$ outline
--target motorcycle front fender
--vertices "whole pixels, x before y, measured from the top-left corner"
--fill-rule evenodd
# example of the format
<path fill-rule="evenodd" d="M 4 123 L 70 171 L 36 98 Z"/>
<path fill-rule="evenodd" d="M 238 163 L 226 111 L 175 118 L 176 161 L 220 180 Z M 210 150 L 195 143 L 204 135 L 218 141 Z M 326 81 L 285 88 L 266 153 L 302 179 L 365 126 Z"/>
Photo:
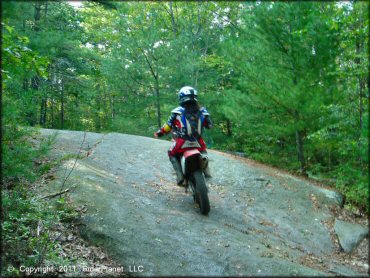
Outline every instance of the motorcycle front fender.
<path fill-rule="evenodd" d="M 196 149 L 193 149 L 185 151 L 181 159 L 181 164 L 183 172 L 186 178 L 188 178 L 189 177 L 191 173 L 195 172 L 197 170 L 202 169 L 201 158 L 201 153 Z"/>

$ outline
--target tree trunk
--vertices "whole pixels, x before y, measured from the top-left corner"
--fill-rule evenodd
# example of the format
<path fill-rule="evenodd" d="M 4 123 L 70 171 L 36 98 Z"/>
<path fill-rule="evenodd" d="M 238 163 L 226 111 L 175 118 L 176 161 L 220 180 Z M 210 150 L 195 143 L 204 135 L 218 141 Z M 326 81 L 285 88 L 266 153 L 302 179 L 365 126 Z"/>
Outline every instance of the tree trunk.
<path fill-rule="evenodd" d="M 51 98 L 51 110 L 50 114 L 51 118 L 51 127 L 53 128 L 55 127 L 54 118 L 54 100 L 55 99 Z"/>
<path fill-rule="evenodd" d="M 35 5 L 35 10 L 34 17 L 35 25 L 34 29 L 35 31 L 39 31 L 40 27 L 39 29 L 39 21 L 41 17 L 41 4 L 40 2 L 36 2 Z"/>
<path fill-rule="evenodd" d="M 160 102 L 160 96 L 159 85 L 158 74 L 155 79 L 155 88 L 157 104 L 157 123 L 159 129 L 161 126 L 161 119 Z"/>
<path fill-rule="evenodd" d="M 363 94 L 365 85 L 365 81 L 363 77 L 359 74 L 358 76 L 359 96 L 359 136 L 360 138 L 361 131 L 363 124 Z M 360 44 L 359 38 L 356 42 L 356 52 L 357 58 L 355 58 L 355 62 L 360 68 L 362 62 L 360 57 L 363 47 L 361 42 Z"/>
<path fill-rule="evenodd" d="M 101 129 L 101 120 L 100 116 L 101 106 L 101 97 L 99 94 L 97 97 L 97 107 L 96 118 L 95 127 L 99 132 Z M 100 89 L 100 86 L 99 87 Z"/>
<path fill-rule="evenodd" d="M 64 115 L 65 117 L 64 112 L 64 95 L 63 80 L 61 80 L 61 86 L 60 84 L 61 92 L 61 100 L 60 98 L 61 104 L 60 117 L 60 121 L 61 129 L 64 129 Z"/>
<path fill-rule="evenodd" d="M 48 100 L 49 99 L 45 98 L 44 102 L 44 106 L 43 121 L 43 126 L 46 127 L 47 115 L 47 104 Z"/>
<path fill-rule="evenodd" d="M 172 1 L 169 2 L 170 9 L 170 13 L 172 25 L 173 31 L 175 36 L 176 34 L 177 36 L 177 27 L 174 16 L 172 4 L 174 2 Z"/>
<path fill-rule="evenodd" d="M 31 85 L 32 89 L 37 90 L 39 89 L 40 82 L 40 78 L 37 76 L 36 76 L 32 78 L 31 81 Z"/>
<path fill-rule="evenodd" d="M 360 76 L 359 81 L 359 121 L 360 133 L 361 135 L 361 130 L 363 126 L 363 100 L 365 84 L 365 81 Z"/>
<path fill-rule="evenodd" d="M 307 175 L 306 174 L 306 169 L 304 153 L 303 144 L 303 138 L 302 131 L 297 129 L 295 133 L 296 141 L 296 146 L 298 158 L 298 160 L 300 163 L 300 168 L 301 174 Z M 296 123 L 298 123 L 299 117 L 298 111 L 295 111 L 295 119 Z M 295 75 L 293 77 L 293 84 L 296 85 L 297 85 L 297 80 Z M 293 72 L 295 73 L 295 68 L 293 63 Z"/>
<path fill-rule="evenodd" d="M 41 101 L 40 112 L 40 119 L 39 124 L 43 127 L 45 127 L 46 121 L 46 116 L 47 110 L 46 112 L 47 106 L 47 99 L 43 97 Z"/>
<path fill-rule="evenodd" d="M 45 18 L 47 16 L 48 6 L 48 2 L 45 2 L 45 6 L 44 10 L 45 14 Z"/>
<path fill-rule="evenodd" d="M 278 139 L 278 143 L 280 150 L 284 150 L 285 148 L 285 139 L 281 137 Z"/>
<path fill-rule="evenodd" d="M 228 118 L 226 121 L 227 129 L 227 136 L 231 136 L 232 135 L 231 122 Z"/>
<path fill-rule="evenodd" d="M 306 169 L 304 153 L 303 146 L 303 139 L 302 132 L 298 130 L 297 129 L 295 133 L 296 137 L 296 147 L 297 149 L 298 159 L 300 163 L 300 170 L 302 174 L 306 174 Z"/>
<path fill-rule="evenodd" d="M 359 97 L 359 123 L 358 138 L 362 137 L 361 136 L 361 131 L 363 124 L 363 113 L 364 109 L 363 106 L 363 102 L 364 92 L 366 84 L 366 77 L 359 73 L 358 75 Z M 356 56 L 354 60 L 358 67 L 359 68 L 361 68 L 361 64 L 365 62 L 366 63 L 361 57 L 362 57 L 363 52 L 364 48 L 365 38 L 361 35 L 360 35 L 356 37 L 355 48 L 355 52 Z M 358 15 L 358 29 L 361 30 L 364 28 L 363 15 L 361 12 Z M 355 5 L 359 5 L 359 2 L 355 1 Z"/>
<path fill-rule="evenodd" d="M 36 123 L 33 113 L 34 112 L 26 112 L 26 113 L 25 117 L 30 126 L 34 126 Z M 26 78 L 24 78 L 23 81 L 23 90 L 25 94 L 28 89 L 29 87 L 29 80 Z"/>
<path fill-rule="evenodd" d="M 36 2 L 35 4 L 34 17 L 34 29 L 37 33 L 40 29 L 39 24 L 39 22 L 41 18 L 41 2 Z M 45 127 L 45 119 L 44 115 L 46 112 L 46 101 L 44 97 L 41 98 L 40 111 L 39 124 L 43 127 Z M 31 83 L 32 88 L 36 90 L 38 90 L 40 85 L 40 77 L 37 75 L 36 77 L 32 78 Z"/>
<path fill-rule="evenodd" d="M 111 115 L 111 119 L 114 120 L 115 118 L 115 112 L 114 99 L 114 95 L 110 95 L 109 98 L 110 105 Z"/>
<path fill-rule="evenodd" d="M 27 78 L 24 78 L 23 81 L 23 90 L 24 92 L 28 90 L 29 84 L 29 82 Z"/>
<path fill-rule="evenodd" d="M 148 57 L 144 51 L 142 49 L 142 52 L 149 67 L 151 73 L 154 79 L 155 84 L 154 85 L 154 89 L 156 96 L 157 114 L 157 123 L 159 129 L 161 126 L 161 122 L 160 103 L 160 97 L 159 82 L 158 63 L 156 63 L 156 67 L 154 70 L 154 68 Z"/>

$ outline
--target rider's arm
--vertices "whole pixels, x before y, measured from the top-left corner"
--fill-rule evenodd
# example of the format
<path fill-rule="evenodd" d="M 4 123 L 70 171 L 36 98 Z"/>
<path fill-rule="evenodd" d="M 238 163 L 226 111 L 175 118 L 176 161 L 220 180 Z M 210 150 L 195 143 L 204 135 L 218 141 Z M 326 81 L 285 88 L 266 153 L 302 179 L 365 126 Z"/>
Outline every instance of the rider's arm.
<path fill-rule="evenodd" d="M 204 121 L 204 127 L 208 129 L 212 128 L 213 126 L 213 124 L 209 116 L 205 116 Z"/>
<path fill-rule="evenodd" d="M 206 108 L 202 107 L 201 110 L 202 113 L 204 117 L 204 120 L 203 124 L 205 128 L 209 129 L 213 127 L 213 124 L 211 120 L 210 115 Z"/>
<path fill-rule="evenodd" d="M 176 119 L 176 114 L 172 113 L 168 120 L 155 134 L 158 137 L 162 137 L 162 136 L 167 134 L 171 131 L 174 124 L 174 120 Z"/>

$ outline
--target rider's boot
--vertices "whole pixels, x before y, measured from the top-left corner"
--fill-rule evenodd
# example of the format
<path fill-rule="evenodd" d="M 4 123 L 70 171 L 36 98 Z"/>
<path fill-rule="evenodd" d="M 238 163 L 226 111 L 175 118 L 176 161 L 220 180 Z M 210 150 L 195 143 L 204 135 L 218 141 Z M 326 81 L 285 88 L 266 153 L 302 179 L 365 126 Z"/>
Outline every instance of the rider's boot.
<path fill-rule="evenodd" d="M 183 185 L 184 180 L 184 176 L 182 171 L 180 162 L 176 157 L 172 156 L 169 158 L 172 164 L 177 176 L 177 184 L 181 186 L 182 185 Z"/>

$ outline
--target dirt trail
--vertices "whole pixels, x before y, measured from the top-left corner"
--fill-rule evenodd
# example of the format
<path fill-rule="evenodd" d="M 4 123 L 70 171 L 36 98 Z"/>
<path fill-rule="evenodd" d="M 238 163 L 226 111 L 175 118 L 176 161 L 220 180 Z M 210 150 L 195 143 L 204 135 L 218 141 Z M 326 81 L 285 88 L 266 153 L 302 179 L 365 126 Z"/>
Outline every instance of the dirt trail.
<path fill-rule="evenodd" d="M 174 173 L 167 157 L 168 141 L 114 133 L 104 134 L 88 133 L 82 148 L 85 158 L 78 161 L 65 187 L 75 186 L 70 198 L 76 207 L 84 205 L 88 209 L 82 220 L 82 235 L 94 244 L 104 247 L 113 258 L 133 275 L 144 276 L 216 275 L 221 276 L 290 275 L 365 275 L 341 263 L 335 255 L 339 248 L 333 244 L 328 226 L 333 220 L 330 208 L 338 205 L 341 197 L 334 192 L 314 185 L 306 181 L 267 167 L 259 167 L 243 159 L 215 151 L 209 151 L 213 178 L 209 183 L 211 210 L 209 216 L 203 216 L 194 204 L 191 196 L 175 185 Z M 59 156 L 78 152 L 84 132 L 59 131 L 53 153 Z M 70 159 L 61 166 L 57 174 L 59 179 L 48 187 L 47 191 L 54 192 L 58 189 L 65 174 L 73 166 L 74 160 Z M 42 136 L 50 135 L 56 131 L 43 129 Z"/>

